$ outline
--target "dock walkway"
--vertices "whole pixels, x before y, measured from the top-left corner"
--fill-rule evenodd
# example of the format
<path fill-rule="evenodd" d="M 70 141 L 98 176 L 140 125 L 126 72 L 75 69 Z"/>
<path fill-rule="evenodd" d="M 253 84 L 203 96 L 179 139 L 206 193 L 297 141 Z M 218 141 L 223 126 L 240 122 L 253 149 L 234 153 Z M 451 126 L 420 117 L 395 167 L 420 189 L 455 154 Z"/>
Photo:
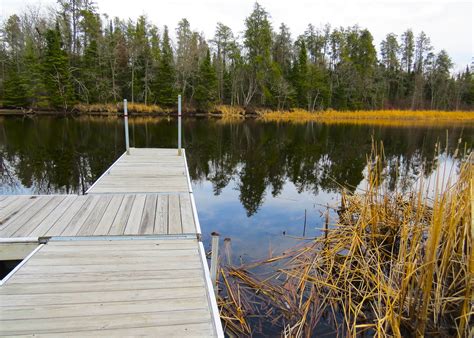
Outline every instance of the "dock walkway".
<path fill-rule="evenodd" d="M 86 195 L 14 196 L 0 196 L 0 259 L 24 259 L 3 281 L 0 290 L 0 335 L 45 335 L 50 336 L 89 335 L 128 336 L 132 335 L 224 337 L 201 238 L 201 232 L 184 152 L 179 157 L 177 149 L 143 149 L 131 148 L 129 154 L 125 153 L 91 186 Z"/>

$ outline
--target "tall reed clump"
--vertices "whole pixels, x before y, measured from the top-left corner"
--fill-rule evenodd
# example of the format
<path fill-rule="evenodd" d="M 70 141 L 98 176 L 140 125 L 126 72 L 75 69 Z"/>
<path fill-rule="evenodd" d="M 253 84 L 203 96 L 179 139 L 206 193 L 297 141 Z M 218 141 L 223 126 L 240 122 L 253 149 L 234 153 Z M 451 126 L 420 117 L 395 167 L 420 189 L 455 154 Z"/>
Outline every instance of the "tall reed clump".
<path fill-rule="evenodd" d="M 323 327 L 330 327 L 342 336 L 356 336 L 364 333 L 380 337 L 391 336 L 450 336 L 469 337 L 474 333 L 472 319 L 474 301 L 473 297 L 474 257 L 472 243 L 474 236 L 473 210 L 474 178 L 472 155 L 466 155 L 457 173 L 446 174 L 443 165 L 438 168 L 434 186 L 420 180 L 408 193 L 386 191 L 381 181 L 384 171 L 382 146 L 368 158 L 367 188 L 363 193 L 343 193 L 337 221 L 323 231 L 323 235 L 280 256 L 249 265 L 234 267 L 228 264 L 221 267 L 221 292 L 218 300 L 222 319 L 228 331 L 238 335 L 251 335 L 265 326 L 279 330 L 283 337 L 309 337 Z M 263 269 L 266 273 L 256 273 Z"/>

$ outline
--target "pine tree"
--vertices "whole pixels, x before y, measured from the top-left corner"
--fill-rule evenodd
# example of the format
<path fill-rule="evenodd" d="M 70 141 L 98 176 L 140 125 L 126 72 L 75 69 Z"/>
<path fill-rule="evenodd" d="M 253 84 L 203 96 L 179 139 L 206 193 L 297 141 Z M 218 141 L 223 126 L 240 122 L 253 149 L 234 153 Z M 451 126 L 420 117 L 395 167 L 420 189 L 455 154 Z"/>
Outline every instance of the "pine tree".
<path fill-rule="evenodd" d="M 459 81 L 462 88 L 461 94 L 461 98 L 462 102 L 467 106 L 465 107 L 472 107 L 474 104 L 474 75 L 467 66 L 465 72 L 462 73 L 460 77 L 460 81 Z M 455 108 L 458 109 L 458 107 Z"/>
<path fill-rule="evenodd" d="M 5 23 L 3 30 L 4 39 L 7 43 L 9 47 L 9 54 L 6 59 L 7 68 L 5 73 L 4 88 L 4 104 L 8 106 L 23 106 L 27 104 L 27 94 L 25 88 L 25 80 L 22 73 L 23 72 L 24 48 L 24 34 L 21 28 L 21 21 L 18 15 L 11 15 Z"/>
<path fill-rule="evenodd" d="M 306 107 L 307 103 L 308 85 L 308 59 L 306 45 L 304 39 L 300 38 L 296 43 L 298 51 L 298 56 L 294 63 L 293 72 L 293 84 L 296 90 L 296 102 L 299 107 Z"/>
<path fill-rule="evenodd" d="M 100 31 L 101 24 L 100 17 L 96 13 L 91 10 L 83 10 L 81 13 L 81 20 L 80 24 L 81 28 L 84 32 L 83 37 L 83 55 L 80 63 L 80 69 L 74 72 L 77 81 L 75 81 L 77 94 L 80 98 L 88 103 L 93 103 L 100 102 L 102 96 L 107 96 L 107 92 L 105 83 L 110 82 L 103 79 L 102 71 L 107 68 L 107 64 L 101 64 L 102 59 L 100 54 L 99 47 L 100 41 L 102 37 Z"/>
<path fill-rule="evenodd" d="M 4 86 L 4 105 L 12 107 L 23 107 L 28 105 L 27 100 L 28 100 L 27 93 L 25 89 L 25 83 L 21 73 L 14 67 L 9 67 L 7 71 Z"/>
<path fill-rule="evenodd" d="M 48 29 L 46 33 L 46 51 L 43 62 L 43 72 L 45 87 L 49 95 L 49 100 L 52 107 L 57 108 L 68 109 L 73 100 L 73 93 L 70 76 L 69 68 L 68 55 L 62 48 L 61 37 L 58 24 L 55 29 Z"/>
<path fill-rule="evenodd" d="M 173 60 L 173 55 L 167 27 L 165 25 L 165 29 L 163 35 L 161 52 L 157 70 L 158 72 L 155 79 L 155 85 L 156 99 L 157 103 L 166 106 L 170 106 L 174 105 L 176 101 L 175 78 L 175 72 Z"/>
<path fill-rule="evenodd" d="M 272 29 L 269 19 L 269 16 L 265 9 L 256 2 L 252 13 L 245 19 L 244 45 L 247 50 L 246 56 L 247 60 L 246 68 L 247 68 L 248 81 L 247 88 L 244 100 L 244 105 L 249 105 L 257 92 L 260 96 L 259 105 L 264 104 L 269 101 L 268 98 L 269 93 L 268 88 L 271 84 L 269 83 L 271 70 Z"/>
<path fill-rule="evenodd" d="M 232 46 L 236 42 L 231 29 L 221 23 L 218 23 L 216 29 L 214 39 L 209 42 L 215 45 L 216 55 L 214 65 L 216 70 L 218 85 L 218 91 L 219 101 L 222 103 L 229 103 L 232 95 L 231 84 L 231 77 L 228 70 L 229 66 L 229 58 Z"/>
<path fill-rule="evenodd" d="M 33 45 L 33 41 L 29 38 L 26 40 L 25 53 L 25 63 L 24 68 L 23 75 L 28 106 L 35 108 L 40 107 L 47 106 L 47 99 L 44 86 L 41 69 L 41 65 L 39 57 Z"/>
<path fill-rule="evenodd" d="M 202 62 L 199 68 L 197 85 L 195 90 L 194 99 L 199 110 L 206 110 L 210 108 L 216 102 L 217 98 L 217 77 L 215 69 L 211 63 L 211 59 L 209 50 L 207 50 L 206 57 Z"/>

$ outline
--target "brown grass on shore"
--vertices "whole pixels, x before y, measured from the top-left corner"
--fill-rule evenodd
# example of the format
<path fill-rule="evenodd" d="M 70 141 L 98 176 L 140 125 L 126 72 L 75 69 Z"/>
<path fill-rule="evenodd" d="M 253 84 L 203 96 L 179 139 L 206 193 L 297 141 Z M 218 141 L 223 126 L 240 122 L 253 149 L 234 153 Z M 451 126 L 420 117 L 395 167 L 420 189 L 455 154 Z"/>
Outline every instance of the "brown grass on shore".
<path fill-rule="evenodd" d="M 82 104 L 76 104 L 73 108 L 73 110 L 77 111 L 80 113 L 97 113 L 95 112 L 114 114 L 119 112 L 119 109 L 121 105 L 115 104 L 84 104 L 80 103 Z"/>
<path fill-rule="evenodd" d="M 438 111 L 426 110 L 422 111 L 402 110 L 345 111 L 328 110 L 319 112 L 310 112 L 299 108 L 288 111 L 276 111 L 265 108 L 257 108 L 252 111 L 258 116 L 258 120 L 266 122 L 289 122 L 304 123 L 312 121 L 336 124 L 371 124 L 393 126 L 409 126 L 429 124 L 451 124 L 474 123 L 474 111 Z M 86 114 L 101 113 L 114 115 L 123 111 L 123 104 L 121 102 L 114 104 L 78 104 L 74 106 L 73 110 L 80 113 Z M 217 105 L 210 112 L 211 115 L 216 114 L 220 115 L 223 120 L 231 122 L 237 120 L 245 118 L 246 114 L 246 110 L 243 106 Z M 158 105 L 147 105 L 140 103 L 128 103 L 128 109 L 130 113 L 143 114 L 162 114 L 169 115 L 172 111 L 172 109 L 162 107 Z"/>
<path fill-rule="evenodd" d="M 123 103 L 118 103 L 114 104 L 79 104 L 75 105 L 73 109 L 81 113 L 102 113 L 115 114 L 123 112 Z M 131 113 L 143 114 L 158 113 L 170 113 L 170 110 L 163 108 L 158 105 L 147 105 L 140 103 L 128 103 L 128 111 Z"/>
<path fill-rule="evenodd" d="M 230 105 L 216 105 L 213 110 L 214 111 L 222 115 L 223 118 L 243 118 L 245 115 L 245 110 L 243 107 L 235 105 L 234 106 Z"/>
<path fill-rule="evenodd" d="M 474 171 L 471 156 L 467 156 L 462 163 L 459 174 L 444 178 L 444 168 L 438 168 L 433 195 L 427 197 L 425 184 L 420 180 L 417 188 L 413 187 L 410 193 L 386 192 L 379 183 L 383 174 L 383 148 L 368 158 L 368 186 L 366 192 L 353 194 L 343 193 L 337 222 L 308 244 L 301 245 L 277 257 L 245 266 L 231 266 L 229 258 L 220 270 L 221 281 L 218 302 L 226 330 L 238 336 L 249 336 L 267 326 L 279 329 L 282 337 L 310 337 L 318 324 L 330 325 L 341 336 L 357 336 L 364 333 L 380 337 L 450 336 L 467 337 L 473 334 L 472 319 L 473 309 L 474 253 L 473 249 L 474 227 L 472 216 L 474 205 Z M 271 269 L 269 273 L 259 274 L 257 269 Z"/>
<path fill-rule="evenodd" d="M 390 124 L 398 122 L 401 124 L 415 124 L 419 122 L 423 123 L 427 122 L 434 123 L 446 123 L 467 122 L 474 123 L 474 111 L 446 111 L 424 110 L 384 110 L 362 111 L 340 111 L 330 110 L 318 112 L 311 112 L 301 109 L 295 109 L 291 111 L 272 111 L 264 110 L 260 112 L 260 119 L 264 121 L 289 122 L 306 122 L 313 121 L 329 123 L 359 123 Z"/>

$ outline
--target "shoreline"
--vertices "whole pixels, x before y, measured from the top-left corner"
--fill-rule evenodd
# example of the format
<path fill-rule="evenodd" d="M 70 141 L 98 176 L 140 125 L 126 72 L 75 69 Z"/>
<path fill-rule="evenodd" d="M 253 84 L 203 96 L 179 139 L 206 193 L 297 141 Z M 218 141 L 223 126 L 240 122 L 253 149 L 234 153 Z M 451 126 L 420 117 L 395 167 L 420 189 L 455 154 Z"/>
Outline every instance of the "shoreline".
<path fill-rule="evenodd" d="M 303 123 L 313 122 L 327 124 L 343 124 L 399 126 L 444 125 L 474 124 L 474 111 L 449 111 L 423 110 L 383 110 L 361 111 L 336 111 L 330 110 L 319 112 L 311 112 L 300 109 L 296 109 L 289 111 L 276 111 L 264 109 L 256 109 L 248 111 L 241 107 L 217 106 L 209 112 L 187 111 L 182 112 L 182 118 L 208 118 L 233 122 L 249 120 L 255 120 L 260 122 Z M 84 116 L 99 117 L 123 117 L 123 113 L 117 110 L 113 111 L 85 111 L 73 110 L 68 112 L 49 110 L 4 109 L 0 107 L 0 117 L 17 116 L 29 117 L 44 116 L 69 116 L 80 117 Z M 177 110 L 145 111 L 132 111 L 128 115 L 133 118 L 141 117 L 154 118 L 160 118 L 167 117 L 174 118 L 178 116 Z"/>

